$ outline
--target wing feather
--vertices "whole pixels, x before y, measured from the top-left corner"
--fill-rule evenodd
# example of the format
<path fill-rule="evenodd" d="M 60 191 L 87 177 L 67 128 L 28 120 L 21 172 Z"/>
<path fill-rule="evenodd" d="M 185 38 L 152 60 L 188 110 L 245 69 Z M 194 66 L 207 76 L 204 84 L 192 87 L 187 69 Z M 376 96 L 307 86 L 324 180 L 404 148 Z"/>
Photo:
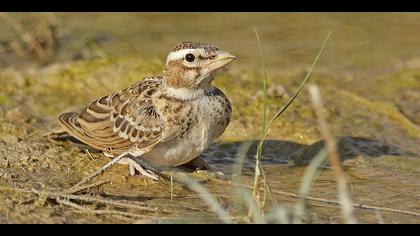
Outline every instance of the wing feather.
<path fill-rule="evenodd" d="M 165 126 L 165 122 L 156 110 L 152 97 L 156 92 L 161 83 L 161 78 L 157 77 L 151 77 L 132 85 L 126 89 L 110 95 L 102 97 L 92 102 L 84 109 L 80 113 L 74 112 L 66 113 L 59 115 L 59 121 L 63 128 L 70 134 L 81 141 L 93 147 L 108 153 L 117 154 L 126 151 L 135 146 L 137 148 L 144 148 L 162 139 L 163 130 Z"/>

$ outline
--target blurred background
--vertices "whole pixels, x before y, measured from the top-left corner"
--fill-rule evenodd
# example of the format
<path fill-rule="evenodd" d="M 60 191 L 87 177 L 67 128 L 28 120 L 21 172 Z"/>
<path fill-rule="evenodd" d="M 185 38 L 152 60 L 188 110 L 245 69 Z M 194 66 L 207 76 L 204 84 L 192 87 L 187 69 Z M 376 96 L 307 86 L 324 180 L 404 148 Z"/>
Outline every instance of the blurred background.
<path fill-rule="evenodd" d="M 332 39 L 328 46 L 328 52 L 323 57 L 323 66 L 344 71 L 382 72 L 397 65 L 399 61 L 417 57 L 420 51 L 419 45 L 420 39 L 418 31 L 420 19 L 420 14 L 414 13 L 11 13 L 7 15 L 29 33 L 45 37 L 49 27 L 53 27 L 61 48 L 54 54 L 54 62 L 65 61 L 80 57 L 80 49 L 94 43 L 109 55 L 133 55 L 146 58 L 164 58 L 172 47 L 181 41 L 206 41 L 230 50 L 236 54 L 240 60 L 238 65 L 247 68 L 258 68 L 256 40 L 252 27 L 256 26 L 261 35 L 269 69 L 271 70 L 288 68 L 311 62 L 329 29 L 333 31 Z M 2 20 L 0 27 L 0 40 L 2 44 L 1 66 L 11 65 L 18 66 L 22 61 L 21 57 L 17 62 L 6 52 L 13 41 L 22 41 L 21 34 L 10 22 Z"/>
<path fill-rule="evenodd" d="M 88 156 L 77 148 L 49 141 L 42 136 L 56 124 L 56 117 L 62 112 L 79 110 L 93 99 L 119 90 L 149 75 L 160 75 L 168 52 L 181 41 L 199 41 L 213 44 L 236 55 L 238 59 L 218 75 L 214 83 L 225 92 L 234 106 L 231 123 L 221 138 L 203 155 L 210 164 L 229 175 L 237 149 L 244 141 L 260 139 L 263 105 L 262 70 L 254 27 L 259 31 L 268 72 L 268 118 L 282 107 L 301 82 L 331 29 L 332 35 L 309 81 L 319 86 L 332 132 L 337 138 L 340 154 L 350 182 L 353 202 L 419 211 L 420 180 L 420 13 L 0 13 L 0 186 L 29 188 L 47 186 L 64 190 L 108 161 L 100 155 Z M 306 88 L 275 124 L 264 147 L 263 159 L 272 188 L 297 193 L 305 166 L 322 146 L 317 120 L 313 113 Z M 104 186 L 105 196 L 113 196 L 117 199 L 140 200 L 150 206 L 162 208 L 167 216 L 188 215 L 196 222 L 217 221 L 200 199 L 183 190 L 175 189 L 180 199 L 168 200 L 168 186 L 126 176 L 126 167 L 117 167 L 104 176 L 113 182 Z M 16 200 L 13 194 L 0 191 L 0 222 L 133 222 L 127 219 L 82 215 L 54 203 L 47 203 L 50 208 L 40 207 L 29 199 Z M 359 210 L 356 215 L 361 222 L 419 223 L 418 217 L 391 213 L 378 214 L 372 211 Z M 313 186 L 312 196 L 336 199 L 334 173 L 327 167 L 320 172 L 319 179 Z M 340 222 L 340 211 L 331 207 L 313 206 L 311 222 L 326 223 Z M 255 143 L 248 152 L 244 179 L 252 181 L 255 150 Z M 231 198 L 231 188 L 217 182 L 209 182 L 207 187 L 226 198 Z M 275 199 L 283 204 L 292 203 L 292 199 L 276 195 Z"/>

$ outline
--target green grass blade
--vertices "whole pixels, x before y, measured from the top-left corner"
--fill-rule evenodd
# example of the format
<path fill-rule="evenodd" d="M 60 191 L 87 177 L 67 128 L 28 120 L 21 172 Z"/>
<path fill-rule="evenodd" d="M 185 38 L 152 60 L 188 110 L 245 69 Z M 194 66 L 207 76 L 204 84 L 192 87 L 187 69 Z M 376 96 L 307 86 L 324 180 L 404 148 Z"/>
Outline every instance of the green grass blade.
<path fill-rule="evenodd" d="M 278 118 L 293 102 L 300 93 L 304 86 L 307 81 L 312 73 L 313 70 L 316 65 L 326 46 L 332 32 L 331 30 L 327 35 L 327 36 L 318 54 L 312 64 L 304 79 L 297 90 L 289 100 L 284 107 L 281 108 L 272 119 L 269 124 L 264 133 L 264 135 L 262 139 L 262 143 L 264 141 L 270 129 Z"/>
<path fill-rule="evenodd" d="M 261 65 L 263 70 L 263 111 L 262 130 L 262 134 L 263 136 L 266 128 L 267 116 L 268 99 L 267 92 L 268 83 L 267 82 L 267 71 L 266 69 L 264 56 L 261 42 L 259 34 L 256 28 L 257 27 L 253 27 L 256 37 L 259 50 L 260 60 Z"/>
<path fill-rule="evenodd" d="M 311 66 L 304 79 L 297 90 L 284 106 L 279 110 L 271 120 L 268 125 L 264 130 L 263 134 L 259 142 L 257 149 L 256 161 L 255 174 L 253 188 L 253 196 L 256 196 L 260 172 L 263 171 L 261 167 L 260 161 L 262 157 L 262 147 L 265 140 L 271 128 L 275 122 L 287 109 L 293 102 L 300 93 L 310 76 L 325 48 L 332 32 L 331 30 L 327 35 L 321 48 L 313 62 Z M 260 58 L 262 59 L 263 69 L 265 72 L 265 66 L 263 54 L 262 50 L 260 50 Z M 257 38 L 257 43 L 259 44 L 259 48 L 262 49 L 258 33 L 254 28 Z M 265 94 L 264 101 L 264 106 L 266 109 L 267 99 Z M 266 75 L 264 71 L 264 84 L 266 87 Z"/>
<path fill-rule="evenodd" d="M 267 75 L 264 57 L 262 46 L 259 34 L 256 28 L 257 27 L 253 27 L 256 37 L 259 50 L 259 53 L 261 65 L 263 69 L 263 113 L 262 128 L 261 139 L 264 137 L 265 129 L 266 131 L 267 113 L 268 100 L 267 93 Z M 255 171 L 253 194 L 254 198 L 255 197 L 257 193 L 257 184 L 260 174 L 261 169 L 262 169 L 260 161 L 261 160 L 262 150 L 258 148 L 256 156 Z"/>

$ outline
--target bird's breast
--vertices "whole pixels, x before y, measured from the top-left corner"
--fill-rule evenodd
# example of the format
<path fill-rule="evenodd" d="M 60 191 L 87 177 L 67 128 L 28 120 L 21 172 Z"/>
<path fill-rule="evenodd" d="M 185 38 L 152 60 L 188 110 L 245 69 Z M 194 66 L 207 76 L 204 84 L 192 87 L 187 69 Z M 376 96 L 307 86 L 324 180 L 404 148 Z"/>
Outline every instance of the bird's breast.
<path fill-rule="evenodd" d="M 160 166 L 178 166 L 186 163 L 197 157 L 208 148 L 210 144 L 224 132 L 229 123 L 231 114 L 231 108 L 229 100 L 222 94 L 204 96 L 198 99 L 191 101 L 191 112 L 186 113 L 186 117 L 181 119 L 189 121 L 176 128 L 180 130 L 179 135 L 175 138 L 157 145 L 152 151 L 144 155 L 145 160 L 150 162 L 152 164 Z"/>

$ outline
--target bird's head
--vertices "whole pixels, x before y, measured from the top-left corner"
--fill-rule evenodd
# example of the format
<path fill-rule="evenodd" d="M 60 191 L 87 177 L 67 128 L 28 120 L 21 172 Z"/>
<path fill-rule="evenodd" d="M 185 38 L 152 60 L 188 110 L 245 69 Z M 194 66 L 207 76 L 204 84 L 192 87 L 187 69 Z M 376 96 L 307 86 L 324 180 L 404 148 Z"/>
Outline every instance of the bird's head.
<path fill-rule="evenodd" d="M 170 92 L 179 97 L 193 95 L 195 92 L 210 88 L 215 72 L 224 67 L 237 58 L 235 56 L 212 45 L 202 43 L 186 42 L 182 42 L 175 47 L 168 55 L 163 75 L 166 85 Z"/>

